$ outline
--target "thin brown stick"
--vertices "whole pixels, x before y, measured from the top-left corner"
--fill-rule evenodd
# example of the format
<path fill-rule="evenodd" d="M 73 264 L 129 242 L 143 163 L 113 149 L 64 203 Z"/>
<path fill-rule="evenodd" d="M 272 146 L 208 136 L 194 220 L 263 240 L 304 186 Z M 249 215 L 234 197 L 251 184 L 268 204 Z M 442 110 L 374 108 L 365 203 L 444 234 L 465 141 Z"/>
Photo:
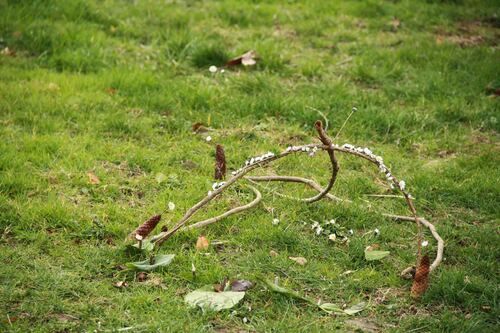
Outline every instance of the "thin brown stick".
<path fill-rule="evenodd" d="M 424 218 L 418 217 L 419 222 L 429 229 L 433 237 L 437 242 L 437 252 L 436 257 L 430 267 L 430 271 L 432 271 L 441 263 L 443 255 L 444 249 L 444 242 L 438 233 L 434 225 Z M 383 214 L 384 216 L 392 218 L 398 220 L 410 221 L 414 221 L 414 218 L 409 216 L 404 216 L 389 214 Z"/>
<path fill-rule="evenodd" d="M 303 183 L 314 189 L 319 192 L 323 192 L 323 188 L 317 183 L 310 179 L 300 177 L 290 176 L 248 176 L 244 178 L 252 182 L 278 181 L 285 182 L 290 182 Z M 279 196 L 290 199 L 307 202 L 311 198 L 297 198 L 286 195 L 281 193 L 274 192 Z M 325 197 L 336 202 L 340 202 L 345 201 L 329 193 L 326 193 Z"/>
<path fill-rule="evenodd" d="M 192 224 L 181 228 L 181 230 L 190 230 L 196 228 L 200 228 L 205 226 L 219 221 L 227 217 L 238 213 L 251 208 L 257 205 L 261 201 L 262 197 L 261 193 L 255 188 L 251 186 L 248 187 L 253 191 L 255 195 L 255 199 L 251 202 L 242 206 L 236 207 L 227 211 L 221 215 Z"/>
<path fill-rule="evenodd" d="M 385 198 L 404 198 L 404 196 L 400 195 L 390 195 L 374 194 L 363 194 L 368 197 Z"/>
<path fill-rule="evenodd" d="M 321 121 L 315 121 L 315 127 L 318 133 L 320 141 L 327 147 L 326 150 L 329 156 L 332 167 L 332 174 L 329 182 L 326 188 L 317 195 L 310 198 L 303 200 L 306 202 L 312 203 L 317 201 L 324 197 L 332 188 L 336 180 L 339 169 L 339 165 L 334 153 L 333 144 L 331 140 L 323 129 Z"/>

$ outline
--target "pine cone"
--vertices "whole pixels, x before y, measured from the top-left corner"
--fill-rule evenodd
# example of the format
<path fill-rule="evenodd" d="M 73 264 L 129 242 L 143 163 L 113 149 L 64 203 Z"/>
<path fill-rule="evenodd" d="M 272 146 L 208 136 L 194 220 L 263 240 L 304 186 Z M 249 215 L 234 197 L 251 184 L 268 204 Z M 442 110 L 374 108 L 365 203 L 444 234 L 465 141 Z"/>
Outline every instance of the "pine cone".
<path fill-rule="evenodd" d="M 216 147 L 216 153 L 215 174 L 215 180 L 221 180 L 225 178 L 226 172 L 226 162 L 224 150 L 222 146 L 218 144 Z"/>
<path fill-rule="evenodd" d="M 133 239 L 137 235 L 141 236 L 143 238 L 149 235 L 153 229 L 157 226 L 161 219 L 161 215 L 155 215 L 141 225 L 136 229 L 129 235 L 129 238 Z"/>
<path fill-rule="evenodd" d="M 421 260 L 415 274 L 415 276 L 411 290 L 411 296 L 414 298 L 418 298 L 422 296 L 428 287 L 429 281 L 429 270 L 430 264 L 428 255 L 424 255 Z"/>

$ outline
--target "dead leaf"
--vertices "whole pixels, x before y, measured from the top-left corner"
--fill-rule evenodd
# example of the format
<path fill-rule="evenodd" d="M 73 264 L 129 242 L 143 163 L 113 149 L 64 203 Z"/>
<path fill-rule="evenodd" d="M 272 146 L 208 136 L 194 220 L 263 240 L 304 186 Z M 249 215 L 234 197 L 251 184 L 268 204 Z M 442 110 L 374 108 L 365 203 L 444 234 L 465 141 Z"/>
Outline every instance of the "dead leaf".
<path fill-rule="evenodd" d="M 380 245 L 375 243 L 376 244 L 373 244 L 369 246 L 364 250 L 366 251 L 371 251 L 376 250 L 380 248 Z"/>
<path fill-rule="evenodd" d="M 100 182 L 99 178 L 92 172 L 87 172 L 87 175 L 89 179 L 89 183 L 92 184 L 99 184 Z"/>
<path fill-rule="evenodd" d="M 53 314 L 52 316 L 60 321 L 65 322 L 72 321 L 76 321 L 80 319 L 76 317 L 71 315 L 62 313 L 57 313 L 59 314 Z"/>
<path fill-rule="evenodd" d="M 239 65 L 247 66 L 251 66 L 256 64 L 256 59 L 257 55 L 255 51 L 251 50 L 247 52 L 238 57 L 232 59 L 228 61 L 225 65 L 225 66 L 229 67 Z"/>
<path fill-rule="evenodd" d="M 148 278 L 148 274 L 144 272 L 139 272 L 136 274 L 136 278 L 138 282 L 143 282 L 147 280 Z"/>
<path fill-rule="evenodd" d="M 253 283 L 247 280 L 233 280 L 231 283 L 231 290 L 234 291 L 245 291 L 252 288 L 253 287 Z"/>
<path fill-rule="evenodd" d="M 208 128 L 201 123 L 202 122 L 197 122 L 192 125 L 192 131 L 197 134 L 199 133 L 203 133 L 208 131 Z"/>
<path fill-rule="evenodd" d="M 277 257 L 279 255 L 278 252 L 274 251 L 275 250 L 270 250 L 269 254 L 270 254 L 271 257 Z"/>
<path fill-rule="evenodd" d="M 356 329 L 356 331 L 360 330 L 361 332 L 374 333 L 378 332 L 380 331 L 380 327 L 370 320 L 365 318 L 358 318 L 354 319 L 346 320 L 346 324 Z"/>
<path fill-rule="evenodd" d="M 128 287 L 128 283 L 125 281 L 119 281 L 113 284 L 115 286 L 113 287 L 119 288 L 123 288 Z"/>
<path fill-rule="evenodd" d="M 392 30 L 393 31 L 395 32 L 396 31 L 400 28 L 401 23 L 399 19 L 395 18 L 393 18 L 393 19 L 390 24 L 391 24 Z"/>
<path fill-rule="evenodd" d="M 182 163 L 182 167 L 186 170 L 193 170 L 198 168 L 198 164 L 194 162 L 191 160 L 187 160 Z"/>
<path fill-rule="evenodd" d="M 16 55 L 16 52 L 12 50 L 8 47 L 5 47 L 1 52 L 2 55 L 13 57 Z"/>
<path fill-rule="evenodd" d="M 289 257 L 289 259 L 294 261 L 298 264 L 303 266 L 307 263 L 307 259 L 303 257 Z"/>
<path fill-rule="evenodd" d="M 204 250 L 208 249 L 209 245 L 209 241 L 208 240 L 204 235 L 202 235 L 198 237 L 196 245 L 196 249 L 199 250 Z"/>
<path fill-rule="evenodd" d="M 111 95 L 111 96 L 116 94 L 118 90 L 114 88 L 110 87 L 109 87 L 105 89 L 105 92 L 110 95 Z"/>
<path fill-rule="evenodd" d="M 225 290 L 228 283 L 228 279 L 226 276 L 220 284 L 214 284 L 214 291 L 217 292 L 223 292 Z"/>

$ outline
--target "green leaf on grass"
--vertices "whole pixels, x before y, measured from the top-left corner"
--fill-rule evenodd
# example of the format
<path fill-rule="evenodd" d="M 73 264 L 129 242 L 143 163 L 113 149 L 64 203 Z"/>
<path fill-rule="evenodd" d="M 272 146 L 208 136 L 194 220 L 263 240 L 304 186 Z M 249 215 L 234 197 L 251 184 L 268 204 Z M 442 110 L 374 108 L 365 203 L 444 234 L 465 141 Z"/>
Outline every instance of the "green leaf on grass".
<path fill-rule="evenodd" d="M 152 261 L 148 259 L 143 261 L 127 263 L 126 265 L 130 268 L 145 271 L 151 271 L 157 268 L 166 266 L 170 264 L 175 256 L 174 254 L 170 254 L 166 255 L 159 255 L 155 257 Z"/>
<path fill-rule="evenodd" d="M 203 311 L 207 310 L 220 311 L 226 309 L 230 309 L 241 301 L 245 297 L 245 292 L 226 291 L 220 292 L 215 292 L 212 285 L 208 285 L 201 288 L 191 292 L 185 296 L 185 302 L 194 307 L 199 306 Z"/>
<path fill-rule="evenodd" d="M 345 313 L 349 315 L 352 315 L 357 313 L 365 309 L 367 304 L 365 303 L 367 302 L 361 302 L 359 303 L 354 305 L 349 308 L 344 310 L 344 314 Z"/>
<path fill-rule="evenodd" d="M 325 303 L 318 305 L 320 309 L 328 313 L 344 313 L 344 312 L 338 305 L 331 303 Z"/>
<path fill-rule="evenodd" d="M 376 250 L 368 251 L 370 250 L 365 250 L 365 259 L 368 261 L 372 261 L 379 260 L 389 255 L 390 253 L 390 251 L 382 251 Z"/>
<path fill-rule="evenodd" d="M 307 298 L 292 290 L 281 287 L 270 281 L 267 280 L 263 280 L 266 284 L 272 291 L 283 294 L 287 296 L 299 299 L 316 305 L 316 303 L 312 300 Z"/>
<path fill-rule="evenodd" d="M 152 251 L 154 248 L 154 243 L 148 240 L 143 240 L 140 249 L 139 246 L 140 242 L 135 243 L 132 245 L 130 245 L 138 250 L 148 252 Z"/>

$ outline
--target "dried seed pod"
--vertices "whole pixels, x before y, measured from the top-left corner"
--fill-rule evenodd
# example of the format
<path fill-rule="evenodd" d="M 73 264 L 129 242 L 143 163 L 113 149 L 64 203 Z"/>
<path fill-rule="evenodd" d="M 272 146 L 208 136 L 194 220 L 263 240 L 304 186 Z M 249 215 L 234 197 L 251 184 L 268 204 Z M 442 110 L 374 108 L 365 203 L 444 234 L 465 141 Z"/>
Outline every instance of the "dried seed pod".
<path fill-rule="evenodd" d="M 216 153 L 215 174 L 215 180 L 221 180 L 225 178 L 226 174 L 226 162 L 224 150 L 222 146 L 218 144 L 216 147 Z"/>
<path fill-rule="evenodd" d="M 429 281 L 429 270 L 430 264 L 428 255 L 424 255 L 421 260 L 416 271 L 415 276 L 411 290 L 411 296 L 414 298 L 418 298 L 422 296 L 428 287 Z"/>
<path fill-rule="evenodd" d="M 147 237 L 160 221 L 161 219 L 161 215 L 155 215 L 145 222 L 132 232 L 129 236 L 130 239 L 134 239 L 139 235 L 141 239 Z"/>

